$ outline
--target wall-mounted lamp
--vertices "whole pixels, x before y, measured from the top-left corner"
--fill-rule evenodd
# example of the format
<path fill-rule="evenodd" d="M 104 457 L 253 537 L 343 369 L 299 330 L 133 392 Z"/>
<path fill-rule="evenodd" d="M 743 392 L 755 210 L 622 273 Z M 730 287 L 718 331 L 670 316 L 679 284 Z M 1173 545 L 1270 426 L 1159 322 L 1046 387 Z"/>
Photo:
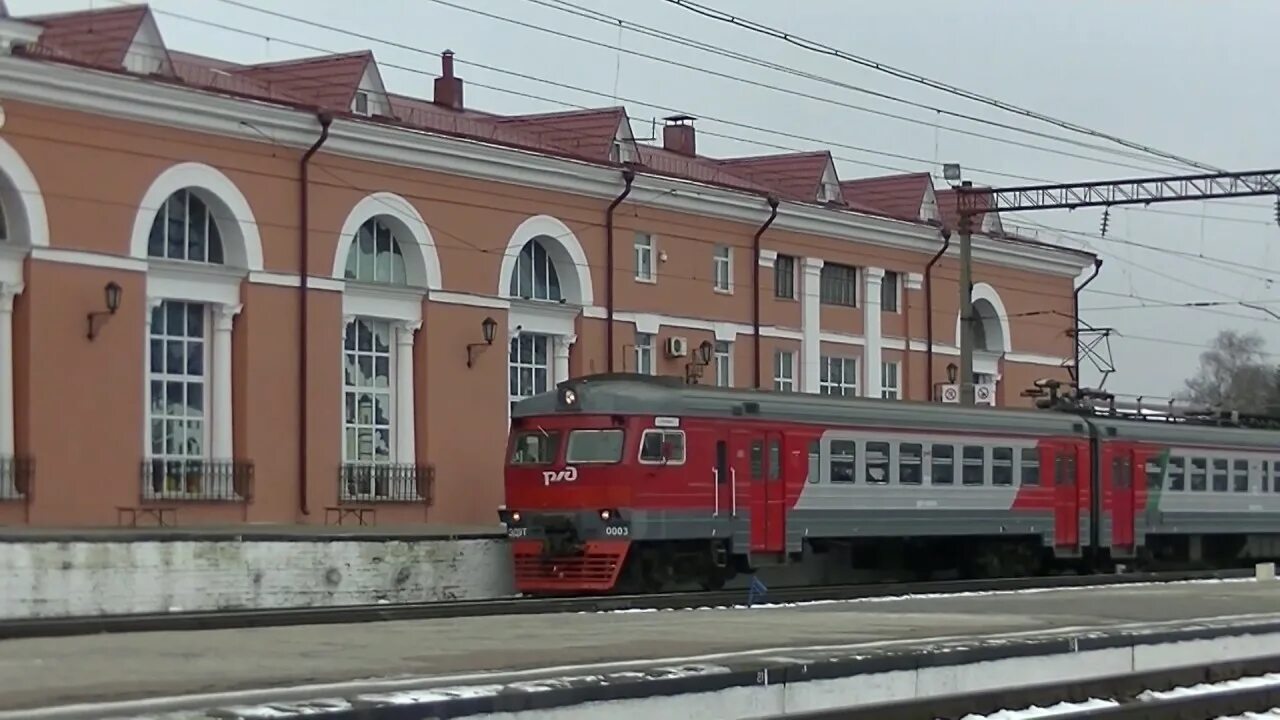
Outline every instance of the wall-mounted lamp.
<path fill-rule="evenodd" d="M 483 342 L 475 343 L 471 343 L 467 345 L 467 367 L 472 368 L 474 361 L 474 353 L 477 348 L 483 348 L 493 344 L 496 332 L 497 322 L 491 317 L 486 317 L 481 323 Z"/>
<path fill-rule="evenodd" d="M 946 367 L 947 376 L 949 384 L 954 384 L 956 381 L 958 370 L 956 363 L 949 363 Z"/>
<path fill-rule="evenodd" d="M 117 283 L 112 281 L 107 283 L 104 289 L 106 310 L 91 312 L 87 314 L 88 324 L 87 338 L 92 341 L 97 336 L 99 327 L 98 320 L 115 314 L 119 307 L 123 288 Z"/>
<path fill-rule="evenodd" d="M 697 384 L 698 380 L 701 376 L 704 368 L 711 362 L 714 351 L 714 345 L 709 341 L 704 340 L 698 347 L 690 362 L 686 364 L 686 382 L 689 384 Z"/>

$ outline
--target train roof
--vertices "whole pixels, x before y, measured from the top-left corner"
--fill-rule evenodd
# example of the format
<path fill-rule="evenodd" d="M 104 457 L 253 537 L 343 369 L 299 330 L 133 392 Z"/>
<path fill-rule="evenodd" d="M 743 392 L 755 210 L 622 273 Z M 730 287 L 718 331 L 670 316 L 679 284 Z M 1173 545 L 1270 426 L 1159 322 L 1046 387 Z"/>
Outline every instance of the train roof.
<path fill-rule="evenodd" d="M 825 425 L 882 425 L 912 429 L 1010 433 L 1033 435 L 1086 435 L 1087 427 L 1078 415 L 1041 410 L 947 405 L 931 402 L 853 398 L 768 390 L 740 389 L 688 384 L 678 377 L 618 373 L 586 376 L 561 382 L 555 391 L 543 393 L 517 402 L 512 411 L 513 418 L 549 415 L 570 412 L 593 414 L 649 415 L 756 418 Z M 561 391 L 572 388 L 576 396 L 573 411 L 561 403 Z"/>

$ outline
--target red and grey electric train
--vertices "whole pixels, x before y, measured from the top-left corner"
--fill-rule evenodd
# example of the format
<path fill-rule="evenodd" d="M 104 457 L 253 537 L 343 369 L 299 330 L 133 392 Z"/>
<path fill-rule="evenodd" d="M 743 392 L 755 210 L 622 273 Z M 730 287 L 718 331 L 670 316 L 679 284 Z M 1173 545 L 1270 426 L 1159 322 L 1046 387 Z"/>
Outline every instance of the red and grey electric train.
<path fill-rule="evenodd" d="M 498 511 L 512 541 L 518 590 L 531 594 L 642 592 L 693 584 L 715 589 L 735 575 L 773 566 L 804 564 L 862 571 L 899 579 L 920 579 L 947 573 L 975 577 L 1105 568 L 1113 564 L 1220 567 L 1280 556 L 1280 432 L 1187 418 L 1142 421 L 1097 412 L 992 408 L 685 385 L 681 379 L 610 373 L 573 379 L 515 405 L 507 453 L 506 504 Z"/>

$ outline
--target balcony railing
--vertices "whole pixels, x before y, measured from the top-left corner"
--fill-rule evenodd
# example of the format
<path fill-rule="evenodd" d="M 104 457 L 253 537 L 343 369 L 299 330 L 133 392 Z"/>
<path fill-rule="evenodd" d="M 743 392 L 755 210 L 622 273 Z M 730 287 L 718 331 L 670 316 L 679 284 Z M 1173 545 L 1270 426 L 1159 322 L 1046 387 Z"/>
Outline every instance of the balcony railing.
<path fill-rule="evenodd" d="M 198 459 L 149 458 L 141 463 L 142 500 L 146 502 L 153 501 L 176 502 L 214 502 L 243 503 L 252 499 L 254 466 L 250 461 L 218 461 Z"/>
<path fill-rule="evenodd" d="M 419 503 L 430 505 L 433 500 L 434 478 L 434 466 L 373 463 L 346 463 L 341 466 L 339 472 L 339 502 L 344 503 Z"/>
<path fill-rule="evenodd" d="M 0 502 L 20 502 L 30 499 L 32 481 L 34 476 L 34 459 L 6 456 L 0 456 Z"/>

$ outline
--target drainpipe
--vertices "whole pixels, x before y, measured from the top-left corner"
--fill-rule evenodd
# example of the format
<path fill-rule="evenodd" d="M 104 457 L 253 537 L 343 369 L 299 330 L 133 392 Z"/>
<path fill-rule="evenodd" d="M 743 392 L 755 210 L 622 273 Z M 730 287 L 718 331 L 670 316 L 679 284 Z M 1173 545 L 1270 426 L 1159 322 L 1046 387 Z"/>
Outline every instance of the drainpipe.
<path fill-rule="evenodd" d="M 758 229 L 753 238 L 753 326 L 754 348 L 754 368 L 753 373 L 755 389 L 761 389 L 761 371 L 762 359 L 761 336 L 761 318 L 760 267 L 761 245 L 762 236 L 776 218 L 780 199 L 771 194 L 766 198 L 770 208 L 770 215 Z"/>
<path fill-rule="evenodd" d="M 332 118 L 330 113 L 323 111 L 316 113 L 321 127 L 321 134 L 300 159 L 300 201 L 299 205 L 300 251 L 299 263 L 300 289 L 300 341 L 298 353 L 300 393 L 298 406 L 299 436 L 298 462 L 299 466 L 298 479 L 299 509 L 303 516 L 309 515 L 307 479 L 308 475 L 307 443 L 308 423 L 308 369 L 307 365 L 308 325 L 308 292 L 309 288 L 308 271 L 309 249 L 309 163 L 312 157 L 328 139 Z"/>
<path fill-rule="evenodd" d="M 932 395 L 933 387 L 933 319 L 932 286 L 931 272 L 933 267 L 949 248 L 951 233 L 945 228 L 940 231 L 944 242 L 939 251 L 935 254 L 926 266 L 924 273 L 924 277 L 926 296 L 926 378 L 928 382 L 929 401 L 935 400 Z"/>
<path fill-rule="evenodd" d="M 623 191 L 609 205 L 605 214 L 606 242 L 606 307 L 607 317 L 606 338 L 607 348 L 606 352 L 608 372 L 612 373 L 614 369 L 614 294 L 615 256 L 613 232 L 613 218 L 615 209 L 630 194 L 635 176 L 634 169 L 624 168 L 622 176 L 625 184 Z"/>
<path fill-rule="evenodd" d="M 1079 298 L 1081 293 L 1099 274 L 1104 260 L 1100 257 L 1095 257 L 1093 272 L 1082 284 L 1074 289 L 1073 296 L 1073 320 L 1074 324 L 1073 351 L 1073 365 L 1077 392 L 1079 389 L 1082 381 L 1080 373 L 1080 343 L 1079 339 L 1080 321 Z"/>

